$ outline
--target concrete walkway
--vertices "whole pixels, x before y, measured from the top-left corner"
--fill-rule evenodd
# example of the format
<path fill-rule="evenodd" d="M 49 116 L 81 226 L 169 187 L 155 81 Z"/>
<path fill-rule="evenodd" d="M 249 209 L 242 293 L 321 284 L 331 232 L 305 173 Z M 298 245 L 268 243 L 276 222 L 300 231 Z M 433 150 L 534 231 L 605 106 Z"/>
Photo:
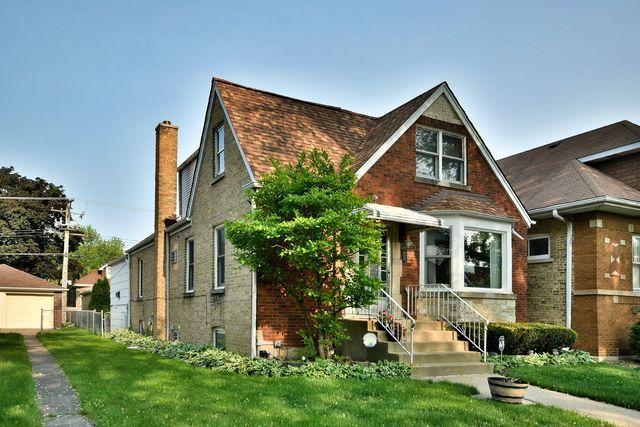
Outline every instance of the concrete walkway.
<path fill-rule="evenodd" d="M 640 426 L 640 412 L 584 398 L 578 397 L 541 388 L 534 386 L 529 386 L 524 403 L 537 403 L 549 406 L 555 406 L 560 408 L 577 412 L 589 417 L 604 420 L 611 423 L 622 426 Z M 487 382 L 487 378 L 494 375 L 480 374 L 482 375 L 468 375 L 427 378 L 436 381 L 446 381 L 463 384 L 475 387 L 479 392 L 478 398 L 483 398 L 487 399 L 491 398 L 489 387 Z"/>
<path fill-rule="evenodd" d="M 66 376 L 48 351 L 35 337 L 35 331 L 20 331 L 23 335 L 32 367 L 33 375 L 36 385 L 37 402 L 41 409 L 44 417 L 45 426 L 76 427 L 93 426 L 92 422 L 86 417 L 79 414 L 80 408 L 76 392 L 69 384 Z"/>

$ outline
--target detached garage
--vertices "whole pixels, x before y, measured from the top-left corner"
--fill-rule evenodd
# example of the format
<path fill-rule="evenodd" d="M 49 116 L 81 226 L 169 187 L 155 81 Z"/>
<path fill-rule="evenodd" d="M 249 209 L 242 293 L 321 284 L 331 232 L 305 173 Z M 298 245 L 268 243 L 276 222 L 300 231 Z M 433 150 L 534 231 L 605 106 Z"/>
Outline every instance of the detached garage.
<path fill-rule="evenodd" d="M 60 326 L 62 294 L 66 289 L 52 284 L 45 280 L 4 264 L 0 264 L 0 329 L 38 329 L 42 326 L 45 330 Z"/>

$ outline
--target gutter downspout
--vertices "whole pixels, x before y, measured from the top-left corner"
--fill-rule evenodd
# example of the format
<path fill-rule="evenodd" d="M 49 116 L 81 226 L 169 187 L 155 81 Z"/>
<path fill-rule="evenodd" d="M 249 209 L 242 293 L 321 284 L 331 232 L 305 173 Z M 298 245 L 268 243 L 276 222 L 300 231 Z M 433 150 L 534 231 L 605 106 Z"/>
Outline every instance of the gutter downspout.
<path fill-rule="evenodd" d="M 167 340 L 171 341 L 170 328 L 170 262 L 169 233 L 165 232 L 164 234 L 165 244 L 165 306 L 166 338 Z"/>
<path fill-rule="evenodd" d="M 572 256 L 573 226 L 572 222 L 567 220 L 560 215 L 556 208 L 552 212 L 553 217 L 558 220 L 566 223 L 567 227 L 566 244 L 566 274 L 565 272 L 566 279 L 565 288 L 566 310 L 566 327 L 571 328 L 572 322 L 572 265 L 573 261 Z"/>
<path fill-rule="evenodd" d="M 257 355 L 257 272 L 252 270 L 251 273 L 251 338 L 251 357 L 256 359 Z M 250 201 L 251 209 L 252 213 L 255 209 L 255 204 L 253 198 Z"/>

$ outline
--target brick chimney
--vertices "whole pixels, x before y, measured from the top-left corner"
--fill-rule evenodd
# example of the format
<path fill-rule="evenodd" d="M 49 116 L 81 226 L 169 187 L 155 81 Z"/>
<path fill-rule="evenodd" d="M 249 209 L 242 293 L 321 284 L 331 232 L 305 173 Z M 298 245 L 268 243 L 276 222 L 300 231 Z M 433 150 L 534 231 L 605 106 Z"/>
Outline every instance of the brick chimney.
<path fill-rule="evenodd" d="M 156 131 L 155 195 L 154 226 L 156 258 L 156 279 L 155 300 L 154 335 L 159 338 L 166 339 L 166 288 L 165 265 L 165 220 L 176 216 L 177 184 L 176 174 L 177 170 L 178 127 L 168 121 L 157 124 Z"/>

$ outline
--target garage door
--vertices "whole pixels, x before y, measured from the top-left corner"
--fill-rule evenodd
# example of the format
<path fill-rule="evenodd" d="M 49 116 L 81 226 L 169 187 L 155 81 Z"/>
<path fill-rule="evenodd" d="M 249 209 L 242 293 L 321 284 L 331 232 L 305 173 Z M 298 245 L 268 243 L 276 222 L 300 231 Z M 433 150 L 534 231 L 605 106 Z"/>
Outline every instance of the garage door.
<path fill-rule="evenodd" d="M 44 314 L 44 328 L 49 329 L 53 328 L 53 295 L 10 294 L 6 294 L 6 327 L 10 329 L 39 329 L 41 326 L 41 309 L 47 310 Z"/>

